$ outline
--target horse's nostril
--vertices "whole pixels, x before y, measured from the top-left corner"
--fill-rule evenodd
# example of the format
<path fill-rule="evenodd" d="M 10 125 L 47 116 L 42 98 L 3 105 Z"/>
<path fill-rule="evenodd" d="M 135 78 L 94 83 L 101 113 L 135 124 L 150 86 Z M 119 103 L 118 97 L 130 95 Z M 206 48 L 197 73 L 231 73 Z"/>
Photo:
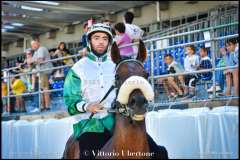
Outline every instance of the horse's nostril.
<path fill-rule="evenodd" d="M 130 103 L 131 106 L 135 104 L 136 103 L 135 99 L 132 99 Z"/>
<path fill-rule="evenodd" d="M 144 104 L 148 104 L 148 102 L 145 98 L 144 100 Z"/>

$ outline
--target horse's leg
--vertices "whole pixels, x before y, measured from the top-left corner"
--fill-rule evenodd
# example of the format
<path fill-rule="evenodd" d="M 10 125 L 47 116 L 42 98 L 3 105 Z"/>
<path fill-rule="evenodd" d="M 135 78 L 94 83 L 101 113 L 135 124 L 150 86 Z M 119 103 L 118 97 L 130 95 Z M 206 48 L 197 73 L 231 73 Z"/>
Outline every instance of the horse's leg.
<path fill-rule="evenodd" d="M 71 136 L 70 137 L 67 142 L 65 148 L 63 155 L 63 159 L 79 159 L 79 155 L 80 151 L 79 148 L 79 144 L 78 140 L 74 139 L 73 135 Z"/>

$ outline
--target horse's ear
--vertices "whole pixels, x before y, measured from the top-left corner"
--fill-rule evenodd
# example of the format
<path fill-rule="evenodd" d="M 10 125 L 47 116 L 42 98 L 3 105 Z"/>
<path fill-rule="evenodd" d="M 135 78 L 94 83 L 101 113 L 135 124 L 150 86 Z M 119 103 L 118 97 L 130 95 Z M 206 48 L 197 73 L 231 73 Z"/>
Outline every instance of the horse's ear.
<path fill-rule="evenodd" d="M 136 59 L 142 62 L 144 62 L 146 60 L 147 56 L 147 51 L 144 44 L 142 40 L 139 40 L 139 45 L 138 54 Z"/>
<path fill-rule="evenodd" d="M 121 61 L 121 58 L 119 49 L 115 41 L 112 45 L 111 52 L 111 58 L 114 63 L 117 64 Z"/>

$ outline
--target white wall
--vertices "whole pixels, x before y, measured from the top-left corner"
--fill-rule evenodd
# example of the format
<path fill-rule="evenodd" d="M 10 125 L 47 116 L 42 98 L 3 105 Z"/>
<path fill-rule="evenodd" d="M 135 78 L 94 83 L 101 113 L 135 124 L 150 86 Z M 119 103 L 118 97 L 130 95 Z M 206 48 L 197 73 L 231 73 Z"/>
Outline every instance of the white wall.
<path fill-rule="evenodd" d="M 170 1 L 169 5 L 169 9 L 165 11 L 161 11 L 160 15 L 160 19 L 163 20 L 176 17 L 187 16 L 195 13 L 200 12 L 206 11 L 219 5 L 227 4 L 232 3 L 237 3 L 237 1 L 198 1 L 198 3 L 193 5 L 189 4 L 185 4 L 186 1 Z M 73 34 L 66 34 L 61 30 L 57 31 L 56 38 L 54 39 L 47 39 L 46 34 L 41 35 L 40 37 L 40 41 L 42 45 L 47 47 L 49 48 L 56 47 L 60 41 L 69 42 L 75 41 L 79 42 L 81 38 L 83 32 L 82 29 L 82 24 L 79 24 L 75 26 L 75 33 Z M 141 16 L 134 19 L 134 24 L 143 25 L 149 24 L 157 21 L 156 9 L 156 5 L 154 2 L 153 4 L 149 4 L 142 7 L 141 10 Z M 23 48 L 16 48 L 14 43 L 9 45 L 9 49 L 7 52 L 12 56 L 23 52 Z M 120 22 L 122 21 L 122 17 L 125 11 L 123 11 L 116 14 L 116 22 Z M 30 40 L 27 45 L 27 48 L 30 47 Z"/>

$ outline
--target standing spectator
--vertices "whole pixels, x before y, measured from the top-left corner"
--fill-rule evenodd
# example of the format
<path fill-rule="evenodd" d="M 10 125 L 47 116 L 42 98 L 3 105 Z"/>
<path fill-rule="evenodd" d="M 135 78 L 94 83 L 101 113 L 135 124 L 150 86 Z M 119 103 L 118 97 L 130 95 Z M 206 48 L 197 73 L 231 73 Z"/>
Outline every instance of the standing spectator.
<path fill-rule="evenodd" d="M 204 47 L 203 46 L 200 50 L 200 54 L 201 58 L 200 61 L 200 66 L 199 64 L 198 70 L 204 69 L 208 69 L 212 68 L 212 63 L 210 57 L 208 57 L 207 53 L 207 49 Z M 198 74 L 198 77 L 201 79 L 206 79 L 211 80 L 212 76 L 212 72 L 208 72 L 206 73 L 202 73 Z"/>
<path fill-rule="evenodd" d="M 199 65 L 199 56 L 195 54 L 195 49 L 194 45 L 190 45 L 186 47 L 187 53 L 187 55 L 184 59 L 184 68 L 186 72 L 191 72 L 196 71 Z M 192 98 L 195 94 L 195 88 L 197 80 L 197 78 L 196 74 L 189 74 L 185 76 L 185 84 L 189 87 L 186 87 L 188 92 L 188 96 L 185 98 Z"/>
<path fill-rule="evenodd" d="M 131 12 L 126 12 L 124 15 L 123 20 L 124 24 L 125 22 L 126 32 L 132 40 L 132 42 L 139 42 L 139 39 L 142 39 L 142 37 L 144 33 L 144 32 L 141 28 L 136 25 L 132 24 L 132 23 L 134 19 L 134 14 Z M 134 55 L 136 56 L 138 52 L 138 45 L 133 45 L 133 47 Z"/>
<path fill-rule="evenodd" d="M 119 47 L 129 44 L 133 41 L 132 40 L 128 35 L 128 34 L 125 33 L 125 27 L 124 23 L 118 23 L 116 24 L 115 24 L 114 28 L 116 35 L 116 42 L 118 46 Z M 133 52 L 132 46 L 129 46 L 125 47 L 119 48 L 121 57 L 124 58 L 124 57 L 128 58 L 132 58 Z"/>
<path fill-rule="evenodd" d="M 87 45 L 88 47 L 87 41 L 87 37 L 88 27 L 88 23 L 84 23 L 83 26 L 83 34 L 81 40 L 83 49 L 80 51 L 83 57 L 84 56 L 87 54 Z"/>
<path fill-rule="evenodd" d="M 13 94 L 17 95 L 22 94 L 26 91 L 26 87 L 24 83 L 20 78 L 19 76 L 15 76 L 17 77 L 13 77 L 11 80 L 11 87 Z M 23 96 L 16 96 L 16 107 L 15 111 L 18 112 L 26 112 L 24 101 L 22 97 Z"/>
<path fill-rule="evenodd" d="M 27 67 L 24 70 L 24 72 L 32 72 L 36 71 L 36 66 L 33 62 L 32 64 L 33 58 L 33 50 L 30 48 L 25 51 L 26 55 L 26 59 L 25 59 L 23 64 L 25 65 L 26 63 Z M 37 80 L 36 79 L 36 73 L 32 73 L 34 74 L 26 75 L 28 90 L 31 92 L 35 91 Z"/>
<path fill-rule="evenodd" d="M 112 28 L 113 26 L 112 25 L 113 23 L 114 22 L 108 19 L 104 19 L 103 21 L 102 19 L 102 23 L 110 26 L 111 27 L 111 31 L 114 38 L 114 36 L 116 36 L 115 30 L 113 29 Z"/>
<path fill-rule="evenodd" d="M 50 56 L 47 48 L 46 47 L 40 46 L 40 42 L 37 40 L 32 40 L 31 45 L 33 50 L 35 51 L 33 56 L 33 60 L 32 62 L 37 65 L 36 66 L 37 70 L 40 70 L 49 69 L 53 67 L 51 62 L 47 62 L 43 63 L 42 62 L 51 60 L 50 59 Z M 39 76 L 40 78 L 40 86 L 41 90 L 48 90 L 49 88 L 49 86 L 48 75 L 53 71 L 49 70 L 47 71 L 40 72 Z M 50 110 L 50 97 L 49 93 L 46 92 L 42 94 L 41 99 L 42 103 L 40 109 L 41 111 L 46 110 Z"/>

